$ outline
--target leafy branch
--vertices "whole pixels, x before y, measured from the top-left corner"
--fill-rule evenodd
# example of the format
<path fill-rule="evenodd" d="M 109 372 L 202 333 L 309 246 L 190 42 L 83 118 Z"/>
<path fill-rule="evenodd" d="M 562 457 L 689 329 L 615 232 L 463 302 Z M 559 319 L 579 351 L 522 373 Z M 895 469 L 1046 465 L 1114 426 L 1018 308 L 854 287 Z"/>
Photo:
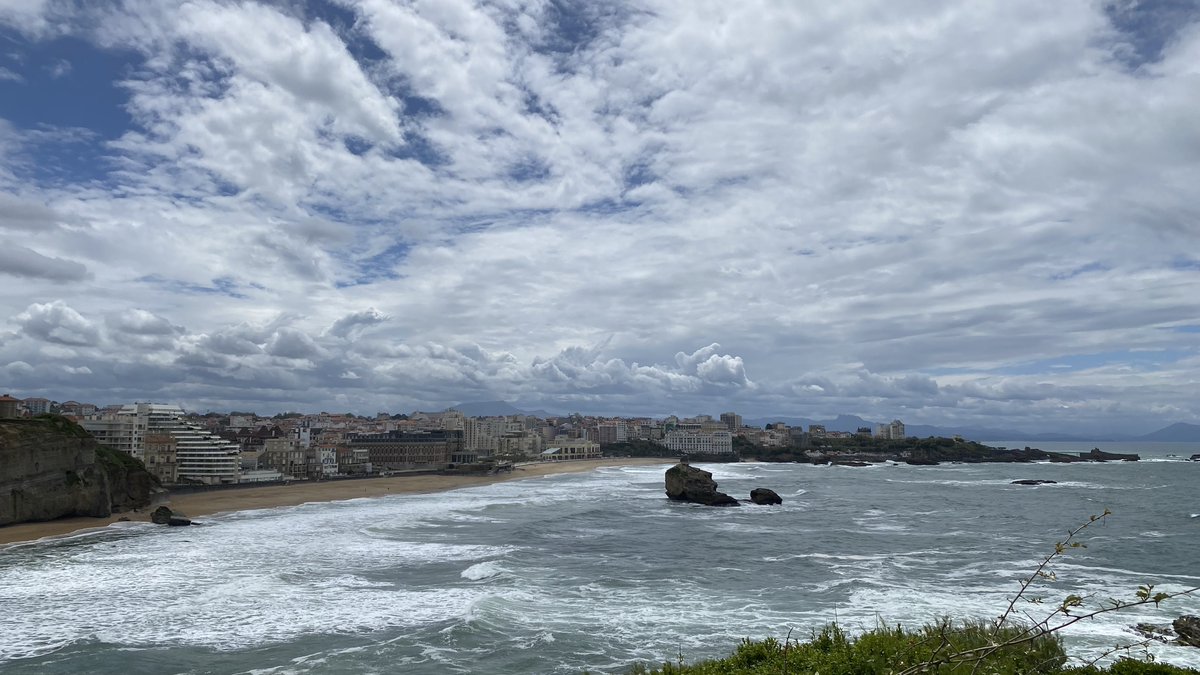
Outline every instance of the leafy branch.
<path fill-rule="evenodd" d="M 974 648 L 942 653 L 951 642 L 943 631 L 941 641 L 931 658 L 900 671 L 897 675 L 913 675 L 934 670 L 941 666 L 973 663 L 972 674 L 991 656 L 1000 651 L 1030 644 L 1048 638 L 1076 623 L 1107 613 L 1152 604 L 1157 607 L 1161 602 L 1200 591 L 1199 586 L 1172 593 L 1156 591 L 1154 585 L 1146 584 L 1138 587 L 1133 601 L 1123 601 L 1111 598 L 1098 608 L 1080 613 L 1089 597 L 1070 593 L 1044 618 L 1035 621 L 1028 613 L 1021 612 L 1030 622 L 1015 632 L 1003 628 L 1017 612 L 1017 603 L 1023 599 L 1039 605 L 1042 599 L 1026 597 L 1031 587 L 1040 580 L 1054 581 L 1057 577 L 1048 570 L 1051 563 L 1072 549 L 1086 548 L 1086 544 L 1077 540 L 1078 535 L 1093 524 L 1104 521 L 1112 513 L 1106 508 L 1102 514 L 1090 516 L 1088 521 L 1069 531 L 1065 539 L 1055 544 L 1053 551 L 1044 557 L 1034 571 L 1022 580 L 1018 592 L 1013 596 L 1004 612 L 996 619 L 991 630 L 989 644 Z M 948 630 L 944 624 L 941 631 Z"/>

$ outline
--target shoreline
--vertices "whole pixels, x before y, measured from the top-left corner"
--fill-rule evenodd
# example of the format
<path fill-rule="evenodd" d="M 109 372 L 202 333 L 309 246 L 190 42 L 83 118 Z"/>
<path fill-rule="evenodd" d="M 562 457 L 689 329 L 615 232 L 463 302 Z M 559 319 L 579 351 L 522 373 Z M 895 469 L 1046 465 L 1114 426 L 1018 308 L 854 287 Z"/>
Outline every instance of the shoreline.
<path fill-rule="evenodd" d="M 607 467 L 640 466 L 669 464 L 672 460 L 660 458 L 634 457 L 535 463 L 517 465 L 513 472 L 484 476 L 427 475 L 372 478 L 344 481 L 295 482 L 290 484 L 199 492 L 170 496 L 165 500 L 137 511 L 117 513 L 105 518 L 72 517 L 46 521 L 21 523 L 0 527 L 0 550 L 8 546 L 60 538 L 106 528 L 125 519 L 132 522 L 149 522 L 154 507 L 164 505 L 192 519 L 230 512 L 297 506 L 307 503 L 338 501 L 361 498 L 377 498 L 397 494 L 427 494 L 566 473 L 579 473 Z"/>

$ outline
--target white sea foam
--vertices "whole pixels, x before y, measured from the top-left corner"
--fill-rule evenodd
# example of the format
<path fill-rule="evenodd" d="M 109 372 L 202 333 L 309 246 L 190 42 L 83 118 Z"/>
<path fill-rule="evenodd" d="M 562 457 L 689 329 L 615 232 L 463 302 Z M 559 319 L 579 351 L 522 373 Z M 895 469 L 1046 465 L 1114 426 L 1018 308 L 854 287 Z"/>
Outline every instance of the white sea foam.
<path fill-rule="evenodd" d="M 486 562 L 477 563 L 464 570 L 461 574 L 462 578 L 473 581 L 478 581 L 491 578 L 502 574 L 505 570 L 495 561 L 484 561 Z"/>
<path fill-rule="evenodd" d="M 957 490 L 954 486 L 1007 485 L 1012 466 L 897 467 L 886 472 L 821 472 L 817 466 L 721 466 L 737 494 L 758 477 L 786 498 L 783 508 L 714 509 L 674 504 L 662 497 L 661 467 L 548 477 L 535 483 L 517 481 L 435 495 L 411 495 L 220 516 L 208 528 L 116 530 L 60 544 L 25 547 L 0 554 L 0 606 L 18 608 L 0 615 L 0 660 L 51 653 L 74 641 L 88 641 L 87 654 L 113 663 L 139 653 L 108 654 L 105 650 L 153 648 L 159 659 L 176 647 L 249 651 L 246 664 L 265 674 L 403 670 L 423 673 L 488 671 L 483 654 L 519 649 L 529 671 L 622 670 L 635 660 L 656 661 L 682 651 L 690 658 L 723 655 L 742 637 L 780 636 L 793 626 L 802 633 L 836 619 L 851 630 L 873 628 L 879 618 L 914 625 L 947 614 L 992 618 L 1038 562 L 1030 534 L 1071 525 L 1052 509 L 1030 508 L 1022 490 Z M 1110 594 L 1148 580 L 1167 590 L 1196 584 L 1186 577 L 1156 574 L 1154 559 L 1128 564 L 1086 558 L 1105 549 L 1102 538 L 1090 537 L 1091 549 L 1055 567 L 1062 580 L 1042 589 L 1049 601 L 1071 592 Z M 1127 635 L 1127 624 L 1200 611 L 1200 599 L 1181 598 L 1169 608 L 1103 618 L 1067 635 L 1069 652 L 1094 655 Z M 1163 466 L 1116 466 L 1082 481 L 1069 465 L 1048 477 L 1137 488 L 1171 482 Z M 1167 535 L 1154 542 L 1186 558 L 1195 550 L 1192 522 L 1176 517 L 1135 523 L 1133 533 L 1151 530 Z M 1126 547 L 1128 538 L 1116 518 L 1101 533 Z M 1165 651 L 1159 657 L 1183 665 L 1200 665 L 1200 658 Z M 1086 495 L 1062 491 L 1038 493 L 1054 503 Z M 83 668 L 75 649 L 50 657 Z M 1164 490 L 1176 504 L 1188 494 Z M 1189 569 L 1174 559 L 1162 569 Z M 1158 500 L 1160 491 L 1135 494 Z"/>

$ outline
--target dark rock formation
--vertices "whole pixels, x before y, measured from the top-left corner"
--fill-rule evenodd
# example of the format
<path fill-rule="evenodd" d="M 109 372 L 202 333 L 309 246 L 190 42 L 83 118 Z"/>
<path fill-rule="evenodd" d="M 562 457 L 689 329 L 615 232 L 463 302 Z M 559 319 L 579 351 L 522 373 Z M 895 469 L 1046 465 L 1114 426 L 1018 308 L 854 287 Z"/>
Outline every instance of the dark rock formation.
<path fill-rule="evenodd" d="M 60 416 L 42 416 L 32 419 L 0 419 L 0 525 L 75 516 L 107 517 L 115 512 L 148 506 L 159 488 L 155 480 L 136 459 L 100 445 L 81 427 Z"/>
<path fill-rule="evenodd" d="M 192 525 L 192 521 L 188 518 L 176 515 L 172 515 L 169 519 L 166 524 L 171 527 Z"/>
<path fill-rule="evenodd" d="M 1198 454 L 1193 454 L 1190 458 L 1191 461 L 1200 461 L 1200 453 L 1196 453 Z"/>
<path fill-rule="evenodd" d="M 1160 642 L 1168 642 L 1170 637 L 1174 637 L 1174 633 L 1170 627 L 1155 624 L 1145 623 L 1139 623 L 1134 626 L 1134 630 L 1145 637 Z"/>
<path fill-rule="evenodd" d="M 1111 453 L 1102 451 L 1097 448 L 1095 448 L 1088 453 L 1080 453 L 1081 458 L 1088 461 L 1140 461 L 1140 456 L 1136 454 L 1131 454 Z"/>
<path fill-rule="evenodd" d="M 1185 615 L 1176 619 L 1172 625 L 1177 635 L 1177 644 L 1196 647 L 1200 647 L 1200 616 L 1189 615 Z"/>
<path fill-rule="evenodd" d="M 777 505 L 782 504 L 782 499 L 777 493 L 772 490 L 764 488 L 754 488 L 750 494 L 750 500 L 754 503 L 760 505 Z"/>
<path fill-rule="evenodd" d="M 735 506 L 740 505 L 737 499 L 716 490 L 717 484 L 712 478 L 712 473 L 684 463 L 680 463 L 672 467 L 665 472 L 665 484 L 667 496 L 672 500 L 692 502 L 712 506 Z"/>
<path fill-rule="evenodd" d="M 1050 484 L 1057 484 L 1057 481 L 1040 479 L 1020 479 L 1011 481 L 1011 484 L 1016 485 L 1030 485 L 1032 486 Z"/>
<path fill-rule="evenodd" d="M 167 506 L 159 506 L 151 513 L 151 521 L 156 524 L 167 524 L 174 514 Z"/>
<path fill-rule="evenodd" d="M 940 464 L 937 460 L 922 458 L 911 458 L 905 460 L 905 463 L 910 465 L 925 466 L 931 466 Z"/>

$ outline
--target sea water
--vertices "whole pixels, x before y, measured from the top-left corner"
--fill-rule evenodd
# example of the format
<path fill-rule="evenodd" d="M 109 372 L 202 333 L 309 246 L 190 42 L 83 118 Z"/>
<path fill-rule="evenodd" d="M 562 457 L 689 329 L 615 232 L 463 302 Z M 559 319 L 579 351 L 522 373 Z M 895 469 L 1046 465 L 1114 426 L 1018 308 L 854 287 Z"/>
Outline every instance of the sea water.
<path fill-rule="evenodd" d="M 744 499 L 755 486 L 779 492 L 784 505 L 714 508 L 671 502 L 663 496 L 663 465 L 598 469 L 426 495 L 403 495 L 234 513 L 203 518 L 201 527 L 175 528 L 127 522 L 84 535 L 0 549 L 0 673 L 537 673 L 624 672 L 634 662 L 690 661 L 726 655 L 744 637 L 804 638 L 831 621 L 852 632 L 900 623 L 912 628 L 944 616 L 992 619 L 1065 532 L 1109 508 L 1113 514 L 1080 533 L 1087 549 L 1074 549 L 1051 566 L 1057 579 L 1035 587 L 1045 604 L 1017 604 L 1035 618 L 1070 593 L 1132 600 L 1140 583 L 1169 593 L 1200 585 L 1200 462 L 1182 461 L 1200 448 L 1180 443 L 1139 463 L 1031 464 L 842 467 L 752 463 L 706 465 L 723 490 Z M 1084 660 L 1139 639 L 1130 627 L 1137 622 L 1168 623 L 1180 614 L 1200 614 L 1200 596 L 1103 615 L 1064 632 L 1069 654 Z M 1153 644 L 1150 648 L 1161 661 L 1200 668 L 1200 649 Z M 1033 487 L 1010 484 L 1024 478 L 1056 480 L 1058 484 Z"/>

